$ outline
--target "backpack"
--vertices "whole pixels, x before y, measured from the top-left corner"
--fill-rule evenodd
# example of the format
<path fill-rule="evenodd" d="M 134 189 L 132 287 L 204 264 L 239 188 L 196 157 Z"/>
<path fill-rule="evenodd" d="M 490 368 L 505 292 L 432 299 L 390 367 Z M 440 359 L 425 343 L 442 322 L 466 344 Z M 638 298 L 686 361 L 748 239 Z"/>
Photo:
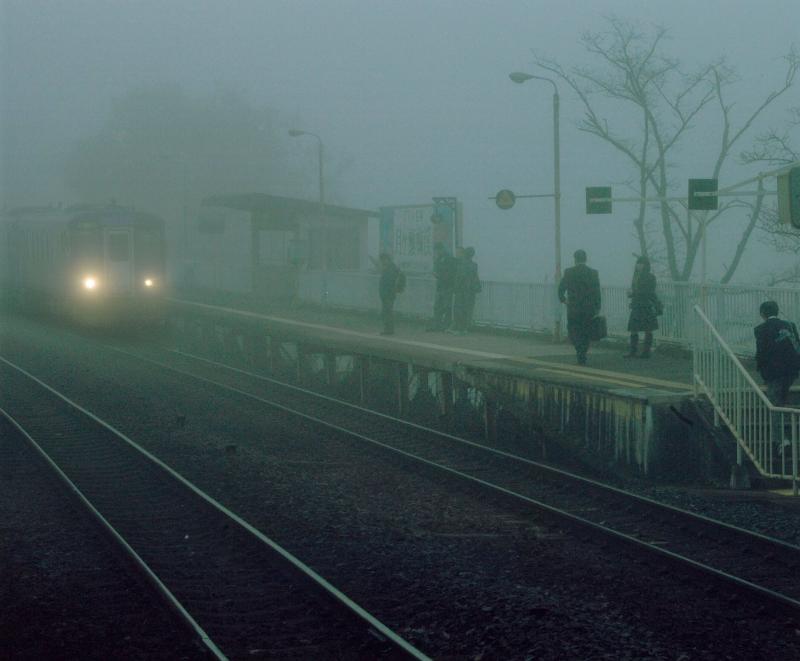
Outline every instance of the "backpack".
<path fill-rule="evenodd" d="M 800 338 L 798 334 L 797 328 L 793 323 L 789 322 L 789 327 L 780 329 L 775 339 L 776 346 L 779 347 L 780 355 L 784 356 L 787 364 L 791 366 L 796 370 L 800 370 Z"/>
<path fill-rule="evenodd" d="M 473 263 L 470 268 L 469 274 L 470 288 L 471 292 L 476 294 L 482 292 L 482 287 L 480 279 L 479 280 L 477 265 Z"/>
<path fill-rule="evenodd" d="M 395 286 L 396 293 L 403 293 L 406 287 L 406 275 L 401 271 L 399 269 L 396 278 L 396 288 Z"/>

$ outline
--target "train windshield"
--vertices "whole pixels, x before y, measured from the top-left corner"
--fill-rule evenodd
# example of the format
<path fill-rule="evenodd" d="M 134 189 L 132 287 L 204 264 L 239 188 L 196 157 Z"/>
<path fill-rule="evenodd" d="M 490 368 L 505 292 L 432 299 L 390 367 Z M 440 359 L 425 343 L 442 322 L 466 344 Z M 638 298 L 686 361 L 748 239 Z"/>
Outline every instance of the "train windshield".
<path fill-rule="evenodd" d="M 87 225 L 76 227 L 72 235 L 72 254 L 79 263 L 85 262 L 95 263 L 101 260 L 101 238 L 98 226 Z"/>
<path fill-rule="evenodd" d="M 129 237 L 127 233 L 113 233 L 108 235 L 108 257 L 111 262 L 121 262 L 130 260 L 130 252 Z"/>

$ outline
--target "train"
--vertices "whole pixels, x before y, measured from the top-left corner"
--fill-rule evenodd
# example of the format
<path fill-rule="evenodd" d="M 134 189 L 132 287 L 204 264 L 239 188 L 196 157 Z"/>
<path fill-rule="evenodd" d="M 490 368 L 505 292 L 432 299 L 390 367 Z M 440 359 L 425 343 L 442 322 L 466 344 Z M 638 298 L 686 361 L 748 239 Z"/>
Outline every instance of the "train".
<path fill-rule="evenodd" d="M 164 321 L 167 288 L 165 279 L 166 269 L 165 227 L 163 219 L 156 215 L 111 203 L 106 205 L 75 205 L 71 206 L 21 207 L 5 211 L 0 222 L 0 279 L 4 303 L 14 309 L 42 312 L 82 323 L 94 325 L 157 325 Z"/>

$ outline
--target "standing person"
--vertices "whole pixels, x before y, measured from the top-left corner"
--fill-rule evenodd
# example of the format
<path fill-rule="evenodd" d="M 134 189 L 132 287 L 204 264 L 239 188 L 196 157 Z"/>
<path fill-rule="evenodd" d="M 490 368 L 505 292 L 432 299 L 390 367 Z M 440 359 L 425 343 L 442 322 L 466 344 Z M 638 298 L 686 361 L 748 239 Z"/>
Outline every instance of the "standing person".
<path fill-rule="evenodd" d="M 638 357 L 645 359 L 650 358 L 653 341 L 653 331 L 658 329 L 657 315 L 660 313 L 661 305 L 656 293 L 657 278 L 652 274 L 650 261 L 647 257 L 641 256 L 636 260 L 631 289 L 628 293 L 630 300 L 630 314 L 627 328 L 630 334 L 629 350 L 624 357 L 637 357 L 637 350 L 639 341 L 639 332 L 644 332 L 644 342 L 642 352 Z"/>
<path fill-rule="evenodd" d="M 590 340 L 590 331 L 593 318 L 600 312 L 601 304 L 601 295 L 598 271 L 587 266 L 587 256 L 585 250 L 577 250 L 574 254 L 575 265 L 566 269 L 558 287 L 558 294 L 559 300 L 567 305 L 567 325 L 569 338 L 575 349 L 578 364 L 582 365 L 586 364 Z"/>
<path fill-rule="evenodd" d="M 455 265 L 453 327 L 449 332 L 459 335 L 466 335 L 471 324 L 476 295 L 482 290 L 477 265 L 472 259 L 476 253 L 473 247 L 459 249 Z"/>
<path fill-rule="evenodd" d="M 381 253 L 379 257 L 380 273 L 379 290 L 379 294 L 381 302 L 381 316 L 383 324 L 381 335 L 394 335 L 394 313 L 393 309 L 397 293 L 401 286 L 402 281 L 404 277 L 388 253 Z"/>
<path fill-rule="evenodd" d="M 448 329 L 452 322 L 453 308 L 453 300 L 455 273 L 456 259 L 448 253 L 443 243 L 437 242 L 434 247 L 434 255 L 433 272 L 436 283 L 433 319 L 427 330 L 431 331 Z"/>
<path fill-rule="evenodd" d="M 789 391 L 800 370 L 800 358 L 797 347 L 800 347 L 800 336 L 794 323 L 778 318 L 779 307 L 776 301 L 765 301 L 760 306 L 759 312 L 764 321 L 754 328 L 756 343 L 756 366 L 766 385 L 767 395 L 774 406 L 782 406 L 786 404 Z"/>

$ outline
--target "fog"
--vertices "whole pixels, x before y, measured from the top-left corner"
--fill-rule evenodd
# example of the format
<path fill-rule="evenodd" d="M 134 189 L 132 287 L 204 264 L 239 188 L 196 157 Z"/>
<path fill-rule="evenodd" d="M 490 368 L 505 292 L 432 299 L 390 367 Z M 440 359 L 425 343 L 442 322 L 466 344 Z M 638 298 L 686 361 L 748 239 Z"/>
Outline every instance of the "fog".
<path fill-rule="evenodd" d="M 287 136 L 289 127 L 317 133 L 324 143 L 326 184 L 329 201 L 358 208 L 430 202 L 431 196 L 456 196 L 463 204 L 465 243 L 475 246 L 483 278 L 522 281 L 553 279 L 553 199 L 520 199 L 512 210 L 500 211 L 490 197 L 505 187 L 520 195 L 553 192 L 552 88 L 545 81 L 514 85 L 507 76 L 512 70 L 547 75 L 534 63 L 534 54 L 556 60 L 566 69 L 579 65 L 597 66 L 579 40 L 584 32 L 607 30 L 606 16 L 668 28 L 662 51 L 693 71 L 724 56 L 739 76 L 726 93 L 733 121 L 739 124 L 786 78 L 783 57 L 800 37 L 800 4 L 794 0 L 728 0 L 651 2 L 615 0 L 469 1 L 240 1 L 182 0 L 133 2 L 2 0 L 2 163 L 2 206 L 76 201 L 110 192 L 122 202 L 158 211 L 176 226 L 184 204 L 194 207 L 203 196 L 224 192 L 261 192 L 317 199 L 316 142 Z M 616 195 L 632 193 L 622 185 L 637 175 L 613 148 L 578 128 L 585 110 L 575 93 L 559 81 L 561 103 L 562 251 L 565 266 L 575 248 L 585 248 L 605 283 L 627 282 L 638 245 L 631 226 L 637 205 L 618 203 L 612 215 L 584 215 L 584 187 L 614 185 Z M 109 161 L 85 161 L 88 147 L 134 139 L 112 121 L 115 104 L 138 93 L 144 115 L 192 104 L 210 109 L 190 132 L 175 121 L 138 151 L 138 168 L 149 171 L 154 184 L 127 188 L 114 181 L 124 171 L 111 158 L 118 147 L 105 147 Z M 685 195 L 687 178 L 711 176 L 722 128 L 711 112 L 698 119 L 673 161 L 674 195 Z M 770 167 L 738 164 L 736 156 L 769 128 L 781 129 L 790 107 L 800 105 L 800 81 L 766 109 L 736 146 L 720 175 L 720 185 L 731 184 Z M 733 281 L 763 283 L 766 273 L 790 266 L 794 257 L 775 254 L 755 231 Z M 733 212 L 709 232 L 709 280 L 720 278 L 744 221 Z M 251 135 L 216 129 L 214 113 L 235 106 L 258 130 Z M 173 106 L 147 106 L 147 90 L 170 90 Z M 609 107 L 608 121 L 628 122 Z M 198 152 L 195 145 L 205 140 L 210 146 Z"/>

